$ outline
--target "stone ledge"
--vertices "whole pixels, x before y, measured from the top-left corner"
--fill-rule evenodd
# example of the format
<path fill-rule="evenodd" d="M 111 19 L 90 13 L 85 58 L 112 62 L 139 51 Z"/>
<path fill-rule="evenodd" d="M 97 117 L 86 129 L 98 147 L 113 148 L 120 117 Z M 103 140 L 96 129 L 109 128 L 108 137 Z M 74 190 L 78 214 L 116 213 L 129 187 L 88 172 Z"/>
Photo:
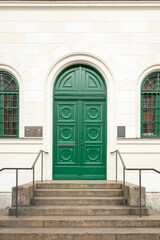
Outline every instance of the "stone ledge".
<path fill-rule="evenodd" d="M 125 184 L 125 196 L 127 203 L 127 205 L 134 207 L 140 206 L 139 205 L 139 201 L 140 203 L 139 196 L 139 185 L 134 184 L 127 182 Z M 142 186 L 141 189 L 141 204 L 144 208 L 146 205 L 146 191 L 145 187 Z M 123 185 L 122 186 L 123 188 Z"/>
<path fill-rule="evenodd" d="M 21 185 L 18 186 L 18 205 L 19 207 L 23 207 L 30 206 L 31 204 L 31 200 L 33 196 L 33 184 L 34 183 L 31 182 Z M 16 205 L 16 187 L 13 187 L 12 190 L 12 207 L 15 207 Z M 36 181 L 34 185 L 36 189 L 36 184 L 40 181 Z"/>

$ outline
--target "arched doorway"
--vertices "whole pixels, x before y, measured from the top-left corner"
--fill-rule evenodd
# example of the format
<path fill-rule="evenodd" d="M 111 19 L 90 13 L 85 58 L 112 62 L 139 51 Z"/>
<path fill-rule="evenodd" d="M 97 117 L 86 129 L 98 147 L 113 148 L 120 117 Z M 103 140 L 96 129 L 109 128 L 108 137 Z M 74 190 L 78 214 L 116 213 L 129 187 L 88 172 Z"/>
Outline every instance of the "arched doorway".
<path fill-rule="evenodd" d="M 98 71 L 91 67 L 83 65 L 75 65 L 67 68 L 61 72 L 57 78 L 54 86 L 53 101 L 53 179 L 106 179 L 106 151 L 107 145 L 106 141 L 107 137 L 106 122 L 107 111 L 106 94 L 106 87 L 105 82 L 102 76 Z"/>

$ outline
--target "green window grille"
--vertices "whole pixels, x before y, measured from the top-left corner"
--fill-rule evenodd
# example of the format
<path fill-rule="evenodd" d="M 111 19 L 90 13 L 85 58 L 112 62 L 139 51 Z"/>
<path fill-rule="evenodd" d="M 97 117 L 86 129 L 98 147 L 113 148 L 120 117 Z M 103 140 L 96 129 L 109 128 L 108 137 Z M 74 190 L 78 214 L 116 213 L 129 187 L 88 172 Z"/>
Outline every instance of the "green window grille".
<path fill-rule="evenodd" d="M 18 83 L 14 76 L 13 76 L 9 73 L 0 71 L 0 76 L 0 137 L 18 137 L 19 135 L 19 88 Z"/>
<path fill-rule="evenodd" d="M 142 83 L 141 90 L 141 137 L 146 138 L 160 138 L 160 72 L 156 72 L 151 74 L 146 77 Z"/>

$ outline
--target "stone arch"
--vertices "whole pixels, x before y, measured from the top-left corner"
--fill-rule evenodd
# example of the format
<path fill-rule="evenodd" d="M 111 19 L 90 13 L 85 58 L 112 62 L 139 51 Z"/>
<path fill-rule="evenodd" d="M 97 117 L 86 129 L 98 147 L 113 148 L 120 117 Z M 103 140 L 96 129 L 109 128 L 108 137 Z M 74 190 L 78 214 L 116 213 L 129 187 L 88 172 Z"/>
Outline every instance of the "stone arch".
<path fill-rule="evenodd" d="M 51 154 L 48 158 L 52 159 L 52 130 L 51 132 L 52 126 L 52 107 L 53 91 L 52 91 L 54 83 L 59 73 L 65 68 L 74 64 L 84 64 L 93 67 L 98 70 L 105 80 L 108 92 L 107 101 L 108 102 L 107 117 L 108 122 L 107 125 L 108 133 L 107 133 L 109 141 L 108 142 L 108 149 L 107 158 L 111 161 L 112 157 L 110 154 L 112 148 L 113 150 L 116 146 L 115 137 L 116 130 L 115 132 L 115 120 L 114 111 L 115 105 L 114 101 L 115 101 L 114 79 L 119 80 L 123 80 L 124 76 L 116 62 L 112 59 L 111 54 L 106 53 L 104 49 L 100 48 L 93 44 L 83 43 L 77 43 L 73 44 L 69 44 L 61 47 L 57 49 L 47 56 L 41 64 L 41 70 L 47 73 L 46 81 L 44 86 L 45 88 L 45 111 L 44 115 L 45 117 L 44 122 L 45 130 L 44 128 L 45 139 L 44 146 Z M 48 162 L 48 173 L 52 168 L 52 164 Z M 112 171 L 106 175 L 108 175 L 108 179 L 113 175 Z M 109 60 L 110 61 L 109 68 L 108 65 Z M 50 178 L 52 175 L 50 171 Z M 94 48 L 94 54 L 92 53 Z M 112 165 L 111 163 L 107 164 Z"/>

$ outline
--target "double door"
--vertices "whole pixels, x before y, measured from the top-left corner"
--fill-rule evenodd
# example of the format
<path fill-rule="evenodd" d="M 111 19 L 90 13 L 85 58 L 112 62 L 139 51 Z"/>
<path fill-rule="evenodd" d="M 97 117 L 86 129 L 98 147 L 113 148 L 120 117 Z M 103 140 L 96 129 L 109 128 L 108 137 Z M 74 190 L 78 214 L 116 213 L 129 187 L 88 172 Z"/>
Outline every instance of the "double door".
<path fill-rule="evenodd" d="M 53 142 L 53 179 L 106 179 L 106 127 L 105 123 L 106 117 L 106 105 L 104 100 L 96 99 L 87 99 L 87 95 L 86 97 L 76 98 L 75 96 L 75 100 L 70 100 L 66 99 L 60 100 L 56 100 L 54 103 L 54 111 Z"/>

